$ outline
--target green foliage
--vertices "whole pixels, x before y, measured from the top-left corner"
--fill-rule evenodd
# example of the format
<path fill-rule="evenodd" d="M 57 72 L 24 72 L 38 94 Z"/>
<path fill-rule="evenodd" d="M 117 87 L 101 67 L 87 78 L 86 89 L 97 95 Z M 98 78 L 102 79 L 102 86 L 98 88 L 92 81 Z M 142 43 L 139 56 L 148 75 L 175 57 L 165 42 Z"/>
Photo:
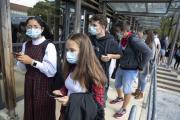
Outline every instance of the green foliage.
<path fill-rule="evenodd" d="M 48 16 L 49 16 L 54 12 L 54 8 L 50 5 L 51 4 L 47 2 L 49 1 L 44 1 L 46 2 L 39 2 L 32 8 L 28 10 L 28 15 L 31 16 L 41 16 L 46 22 L 48 18 Z"/>

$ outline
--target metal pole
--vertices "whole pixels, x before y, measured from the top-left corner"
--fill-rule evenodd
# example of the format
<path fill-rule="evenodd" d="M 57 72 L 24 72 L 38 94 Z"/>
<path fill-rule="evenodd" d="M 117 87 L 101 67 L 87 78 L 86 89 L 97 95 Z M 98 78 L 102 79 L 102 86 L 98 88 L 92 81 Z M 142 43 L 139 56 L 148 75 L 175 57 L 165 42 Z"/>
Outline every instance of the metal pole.
<path fill-rule="evenodd" d="M 10 4 L 9 0 L 0 0 L 0 45 L 1 57 L 2 67 L 3 79 L 5 91 L 5 101 L 7 109 L 8 109 L 9 119 L 13 119 L 14 120 L 18 119 L 18 118 L 15 112 L 16 102 L 15 84 L 13 64 L 12 46 L 11 25 L 10 8 Z"/>
<path fill-rule="evenodd" d="M 74 33 L 80 33 L 81 31 L 81 0 L 76 0 L 76 7 L 75 11 L 76 9 L 75 16 L 75 20 L 74 29 Z"/>
<path fill-rule="evenodd" d="M 156 120 L 156 115 L 157 109 L 156 111 L 157 103 L 157 81 L 156 70 L 157 68 L 155 63 L 154 70 L 154 74 L 153 79 L 154 77 L 153 83 L 154 81 L 153 88 L 153 106 L 152 111 L 153 109 L 152 113 L 152 117 L 151 120 Z"/>
<path fill-rule="evenodd" d="M 173 55 L 175 48 L 176 43 L 180 29 L 180 11 L 178 16 L 176 28 L 175 31 L 176 29 L 175 33 L 174 37 L 175 36 L 173 40 L 173 44 L 170 54 L 168 61 L 168 67 L 170 67 L 173 57 Z"/>
<path fill-rule="evenodd" d="M 135 28 L 136 20 L 134 19 L 133 31 L 136 32 Z"/>
<path fill-rule="evenodd" d="M 83 33 L 85 33 L 85 29 L 87 22 L 86 24 L 87 20 L 85 19 L 87 19 L 86 15 L 87 17 L 86 13 L 87 14 L 86 10 L 84 10 L 84 14 L 83 27 Z"/>
<path fill-rule="evenodd" d="M 137 107 L 136 105 L 133 105 L 130 112 L 128 119 L 129 120 L 136 120 Z"/>
<path fill-rule="evenodd" d="M 132 18 L 133 20 L 132 16 L 130 16 L 130 20 L 129 25 L 130 23 L 130 28 L 132 31 L 131 27 L 132 29 Z"/>
<path fill-rule="evenodd" d="M 59 26 L 60 16 L 59 18 L 60 14 L 60 0 L 55 0 L 55 10 L 54 23 L 54 40 L 57 41 L 58 41 L 59 35 Z"/>
<path fill-rule="evenodd" d="M 68 2 L 66 0 L 66 7 L 64 12 L 65 20 L 64 18 L 65 22 L 64 20 L 65 26 L 64 24 L 65 28 L 64 26 L 63 30 L 65 33 L 65 38 L 66 40 L 69 34 L 69 30 L 70 16 L 69 14 L 70 12 L 69 13 L 70 9 Z"/>

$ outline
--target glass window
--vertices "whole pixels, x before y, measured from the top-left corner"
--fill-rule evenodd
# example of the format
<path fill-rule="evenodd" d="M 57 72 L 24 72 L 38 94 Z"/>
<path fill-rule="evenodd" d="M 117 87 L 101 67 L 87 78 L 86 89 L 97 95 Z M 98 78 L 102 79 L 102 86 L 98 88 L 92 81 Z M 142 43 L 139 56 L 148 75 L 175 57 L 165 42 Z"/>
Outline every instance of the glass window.
<path fill-rule="evenodd" d="M 125 3 L 109 3 L 110 7 L 115 11 L 128 11 L 128 9 Z"/>
<path fill-rule="evenodd" d="M 129 9 L 130 7 L 131 12 L 146 12 L 146 8 L 144 3 L 128 3 Z"/>
<path fill-rule="evenodd" d="M 168 3 L 148 3 L 148 12 L 151 13 L 166 13 L 168 5 Z"/>

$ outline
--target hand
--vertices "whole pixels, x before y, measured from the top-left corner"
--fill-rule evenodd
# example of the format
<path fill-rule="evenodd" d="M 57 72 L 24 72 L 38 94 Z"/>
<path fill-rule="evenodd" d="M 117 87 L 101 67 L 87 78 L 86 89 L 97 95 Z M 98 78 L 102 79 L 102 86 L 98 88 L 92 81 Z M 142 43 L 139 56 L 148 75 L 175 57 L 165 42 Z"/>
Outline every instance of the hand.
<path fill-rule="evenodd" d="M 103 62 L 107 62 L 110 61 L 111 57 L 110 59 L 110 55 L 104 56 L 106 55 L 102 55 L 101 58 L 101 59 Z"/>
<path fill-rule="evenodd" d="M 69 96 L 63 96 L 65 97 L 62 97 L 54 98 L 62 104 L 62 105 L 66 106 L 69 100 Z"/>
<path fill-rule="evenodd" d="M 54 89 L 53 94 L 58 95 L 64 96 L 63 95 L 60 90 L 55 90 Z"/>
<path fill-rule="evenodd" d="M 27 55 L 20 54 L 22 55 L 18 56 L 17 55 L 17 60 L 25 64 L 32 64 L 33 59 Z"/>

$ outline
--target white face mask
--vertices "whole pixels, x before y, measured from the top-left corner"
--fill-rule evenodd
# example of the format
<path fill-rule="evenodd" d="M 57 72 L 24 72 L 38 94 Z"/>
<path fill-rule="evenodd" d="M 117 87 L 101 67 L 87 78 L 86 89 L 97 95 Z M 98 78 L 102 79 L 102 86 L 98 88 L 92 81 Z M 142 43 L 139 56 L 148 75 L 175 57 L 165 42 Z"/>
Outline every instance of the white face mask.
<path fill-rule="evenodd" d="M 72 64 L 76 64 L 78 60 L 78 56 L 76 52 L 73 52 L 67 51 L 66 56 L 66 60 L 67 58 L 68 63 Z"/>
<path fill-rule="evenodd" d="M 92 26 L 89 26 L 88 31 L 91 35 L 97 35 L 96 27 Z"/>
<path fill-rule="evenodd" d="M 32 38 L 35 39 L 39 37 L 42 33 L 42 30 L 39 28 L 30 28 L 32 29 L 27 29 L 26 31 L 26 35 L 27 35 Z"/>

